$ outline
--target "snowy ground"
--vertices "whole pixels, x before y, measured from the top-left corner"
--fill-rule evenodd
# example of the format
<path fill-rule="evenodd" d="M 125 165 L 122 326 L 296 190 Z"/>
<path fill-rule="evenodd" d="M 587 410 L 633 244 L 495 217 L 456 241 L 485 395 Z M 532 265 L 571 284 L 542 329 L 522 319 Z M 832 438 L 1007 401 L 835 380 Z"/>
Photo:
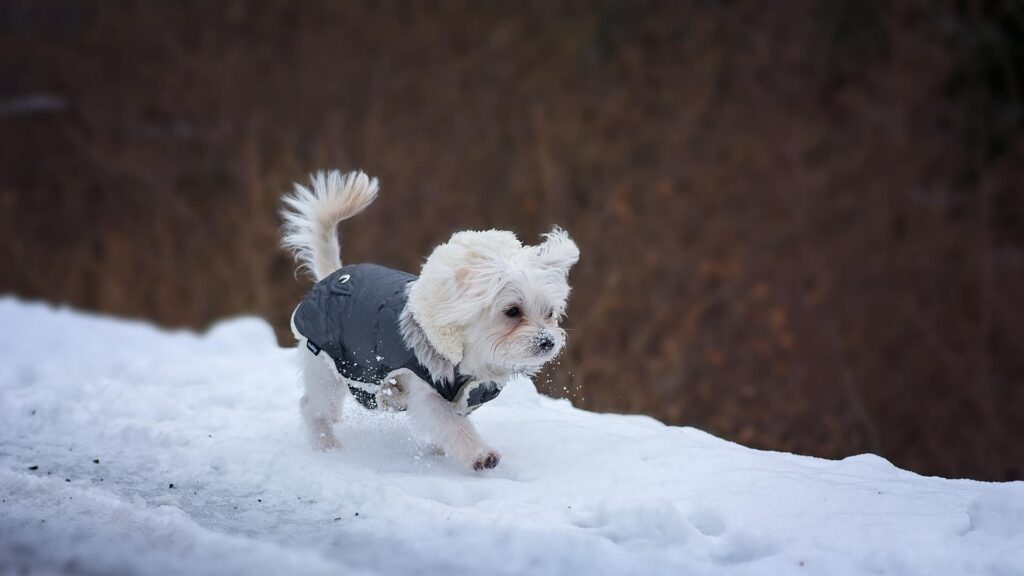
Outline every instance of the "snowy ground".
<path fill-rule="evenodd" d="M 517 382 L 473 416 L 486 437 L 504 453 L 500 467 L 483 473 L 468 471 L 435 454 L 410 430 L 403 415 L 369 413 L 354 405 L 338 430 L 345 447 L 333 453 L 314 453 L 305 444 L 297 411 L 298 385 L 289 350 L 279 348 L 265 322 L 247 318 L 225 321 L 200 336 L 0 297 L 0 573 L 179 574 L 477 574 L 1024 574 L 1024 483 L 996 484 L 919 477 L 872 455 L 833 461 L 747 449 L 690 428 L 668 427 L 646 417 L 592 414 L 538 395 L 529 382 Z"/>

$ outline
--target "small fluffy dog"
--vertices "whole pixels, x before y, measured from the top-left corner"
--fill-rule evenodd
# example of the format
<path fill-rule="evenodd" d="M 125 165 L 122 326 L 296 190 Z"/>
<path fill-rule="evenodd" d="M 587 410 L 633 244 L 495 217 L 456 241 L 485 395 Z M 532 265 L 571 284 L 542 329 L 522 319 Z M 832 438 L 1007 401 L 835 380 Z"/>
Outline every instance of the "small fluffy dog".
<path fill-rule="evenodd" d="M 331 426 L 339 421 L 345 397 L 350 393 L 367 409 L 407 410 L 442 452 L 475 469 L 494 468 L 501 455 L 486 444 L 466 416 L 479 406 L 495 397 L 515 374 L 532 374 L 562 351 L 566 335 L 559 326 L 570 290 L 567 280 L 569 269 L 578 261 L 579 250 L 567 233 L 555 227 L 538 246 L 522 245 L 512 232 L 495 230 L 458 232 L 431 253 L 417 276 L 371 264 L 342 265 L 336 225 L 362 211 L 377 198 L 378 183 L 361 172 L 343 174 L 334 171 L 312 175 L 310 188 L 296 184 L 293 193 L 285 197 L 283 243 L 317 282 L 292 315 L 292 329 L 297 339 L 305 390 L 300 409 L 316 448 L 327 450 L 337 445 Z"/>

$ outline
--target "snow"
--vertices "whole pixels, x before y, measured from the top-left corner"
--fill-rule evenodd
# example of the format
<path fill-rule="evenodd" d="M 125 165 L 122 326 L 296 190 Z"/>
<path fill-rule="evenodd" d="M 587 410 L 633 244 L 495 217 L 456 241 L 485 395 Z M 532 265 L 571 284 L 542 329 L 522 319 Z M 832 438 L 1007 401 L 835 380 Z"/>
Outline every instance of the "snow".
<path fill-rule="evenodd" d="M 0 297 L 0 540 L 0 573 L 137 574 L 436 574 L 1024 574 L 1024 482 L 999 484 L 921 477 L 868 454 L 835 461 L 748 449 L 691 428 L 669 427 L 647 417 L 589 413 L 537 394 L 530 381 L 516 381 L 473 417 L 484 435 L 504 454 L 500 467 L 483 473 L 466 470 L 432 451 L 401 414 L 369 413 L 353 403 L 338 430 L 343 449 L 321 454 L 307 447 L 296 407 L 300 392 L 291 350 L 278 347 L 270 327 L 260 319 L 242 318 L 220 322 L 202 335 L 161 330 L 140 322 L 101 317 Z"/>

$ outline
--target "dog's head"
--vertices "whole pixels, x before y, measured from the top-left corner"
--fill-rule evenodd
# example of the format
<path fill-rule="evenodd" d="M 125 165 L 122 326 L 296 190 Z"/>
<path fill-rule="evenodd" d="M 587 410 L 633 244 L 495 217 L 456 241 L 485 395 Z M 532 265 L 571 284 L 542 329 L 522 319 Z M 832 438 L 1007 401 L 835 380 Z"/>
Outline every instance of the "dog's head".
<path fill-rule="evenodd" d="M 559 353 L 565 342 L 565 331 L 559 327 L 570 290 L 567 279 L 569 270 L 579 259 L 579 250 L 567 233 L 557 228 L 544 236 L 543 242 L 535 246 L 523 246 L 512 232 L 494 230 L 458 232 L 446 243 L 436 248 L 424 264 L 420 278 L 410 287 L 409 304 L 413 316 L 436 351 L 454 365 L 462 364 L 471 371 L 489 368 L 512 372 L 533 373 Z"/>

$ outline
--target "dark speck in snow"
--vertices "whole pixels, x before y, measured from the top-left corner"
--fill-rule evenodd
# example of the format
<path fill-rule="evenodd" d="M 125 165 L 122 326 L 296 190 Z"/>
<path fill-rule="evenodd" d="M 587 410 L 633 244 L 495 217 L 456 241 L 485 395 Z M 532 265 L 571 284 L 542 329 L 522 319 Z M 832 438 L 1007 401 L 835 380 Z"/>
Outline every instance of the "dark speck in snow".
<path fill-rule="evenodd" d="M 100 460 L 98 459 L 93 459 L 93 463 L 95 464 L 99 464 L 100 462 Z"/>
<path fill-rule="evenodd" d="M 65 482 L 69 483 L 71 481 L 69 480 L 71 479 L 67 478 L 66 477 Z"/>
<path fill-rule="evenodd" d="M 258 503 L 259 501 L 261 504 L 262 500 L 263 499 L 258 499 Z"/>
<path fill-rule="evenodd" d="M 340 521 L 341 519 L 341 517 L 338 517 L 334 518 L 334 521 Z"/>
<path fill-rule="evenodd" d="M 173 489 L 174 488 L 174 484 L 172 483 L 171 482 L 168 486 L 169 489 Z"/>
<path fill-rule="evenodd" d="M 27 468 L 30 470 L 38 470 L 39 466 L 38 465 L 34 465 Z"/>
<path fill-rule="evenodd" d="M 354 515 L 358 517 L 359 515 L 359 514 L 357 511 Z"/>

